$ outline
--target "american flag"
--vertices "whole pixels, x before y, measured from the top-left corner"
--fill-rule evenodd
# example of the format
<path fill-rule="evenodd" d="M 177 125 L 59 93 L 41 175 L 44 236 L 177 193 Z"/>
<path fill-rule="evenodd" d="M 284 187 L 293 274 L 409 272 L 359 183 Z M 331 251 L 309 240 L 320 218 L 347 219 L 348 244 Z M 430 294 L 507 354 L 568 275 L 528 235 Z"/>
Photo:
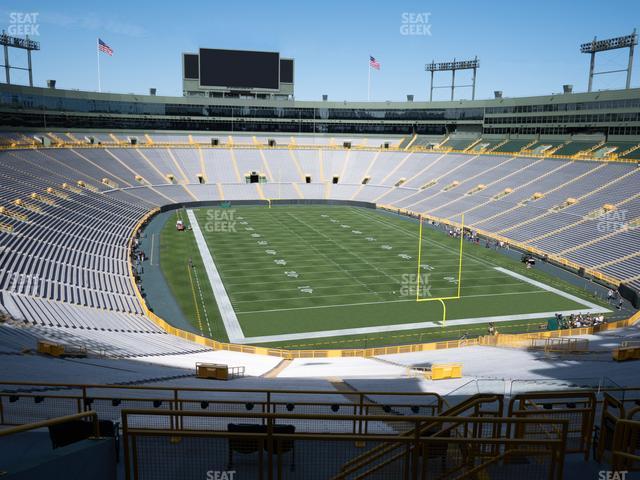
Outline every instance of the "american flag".
<path fill-rule="evenodd" d="M 113 55 L 113 50 L 104 42 L 100 39 L 98 37 L 98 49 L 103 52 L 111 56 Z"/>
<path fill-rule="evenodd" d="M 370 56 L 370 67 L 371 67 L 375 69 L 380 70 L 380 63 L 372 56 Z"/>

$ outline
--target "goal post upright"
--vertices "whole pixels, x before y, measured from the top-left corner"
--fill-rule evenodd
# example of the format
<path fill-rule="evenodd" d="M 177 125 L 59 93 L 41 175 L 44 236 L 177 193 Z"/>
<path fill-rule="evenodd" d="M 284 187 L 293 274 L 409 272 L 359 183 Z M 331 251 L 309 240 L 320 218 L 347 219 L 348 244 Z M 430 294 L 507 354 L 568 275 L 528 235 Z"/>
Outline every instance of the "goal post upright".
<path fill-rule="evenodd" d="M 420 301 L 420 290 L 421 268 L 421 261 L 422 241 L 422 237 L 423 219 L 421 213 L 419 216 L 419 224 L 418 247 L 418 252 L 417 269 L 416 292 L 416 301 Z"/>
<path fill-rule="evenodd" d="M 442 298 L 441 298 L 439 299 L 438 299 L 442 305 L 443 309 L 442 327 L 445 327 L 446 325 L 446 304 Z"/>
<path fill-rule="evenodd" d="M 461 214 L 460 229 L 460 243 L 459 248 L 458 271 L 457 291 L 455 295 L 443 297 L 438 297 L 420 298 L 421 267 L 422 253 L 423 219 L 423 215 L 419 215 L 418 253 L 416 291 L 416 302 L 430 302 L 437 301 L 441 303 L 443 307 L 443 314 L 442 325 L 444 328 L 446 321 L 446 307 L 445 300 L 457 300 L 461 298 L 462 271 L 463 261 L 464 227 L 464 214 Z"/>

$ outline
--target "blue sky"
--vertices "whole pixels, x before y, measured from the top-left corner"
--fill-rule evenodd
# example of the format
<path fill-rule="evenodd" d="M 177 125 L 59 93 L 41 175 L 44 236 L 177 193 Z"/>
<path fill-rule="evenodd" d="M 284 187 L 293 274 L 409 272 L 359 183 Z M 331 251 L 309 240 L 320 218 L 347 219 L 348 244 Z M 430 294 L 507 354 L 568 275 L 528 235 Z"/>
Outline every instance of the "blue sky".
<path fill-rule="evenodd" d="M 15 18 L 11 13 L 36 12 L 41 51 L 34 54 L 35 84 L 44 87 L 47 78 L 56 78 L 59 88 L 97 90 L 96 37 L 100 37 L 114 49 L 115 56 L 101 56 L 103 92 L 143 93 L 156 86 L 158 94 L 181 95 L 181 51 L 196 51 L 200 47 L 280 51 L 281 55 L 296 58 L 296 99 L 320 99 L 324 92 L 333 100 L 365 100 L 367 95 L 368 54 L 375 55 L 383 69 L 372 73 L 372 100 L 402 100 L 408 92 L 423 100 L 428 98 L 428 82 L 424 64 L 432 60 L 441 61 L 479 57 L 477 98 L 491 98 L 494 90 L 503 90 L 506 96 L 540 95 L 561 91 L 563 83 L 573 83 L 576 92 L 586 90 L 589 57 L 579 52 L 579 44 L 591 40 L 594 35 L 603 38 L 630 33 L 640 15 L 640 3 L 636 0 L 606 2 L 545 0 L 531 2 L 460 0 L 454 3 L 441 1 L 393 1 L 327 0 L 319 2 L 295 1 L 193 1 L 173 2 L 112 0 L 108 2 L 4 0 L 0 7 L 0 27 L 7 29 Z M 430 35 L 401 35 L 403 14 L 429 13 Z M 600 55 L 597 67 L 603 71 L 626 67 L 626 50 Z M 594 89 L 609 89 L 624 86 L 624 74 L 596 77 Z M 633 85 L 640 86 L 640 61 L 636 61 Z M 13 53 L 12 64 L 26 64 L 23 54 Z M 26 83 L 26 74 L 14 73 L 15 83 Z M 448 90 L 436 91 L 435 99 L 448 99 Z M 457 96 L 470 99 L 470 91 L 461 89 Z M 461 74 L 460 83 L 468 83 L 470 75 Z M 438 83 L 443 84 L 450 80 L 442 74 Z"/>

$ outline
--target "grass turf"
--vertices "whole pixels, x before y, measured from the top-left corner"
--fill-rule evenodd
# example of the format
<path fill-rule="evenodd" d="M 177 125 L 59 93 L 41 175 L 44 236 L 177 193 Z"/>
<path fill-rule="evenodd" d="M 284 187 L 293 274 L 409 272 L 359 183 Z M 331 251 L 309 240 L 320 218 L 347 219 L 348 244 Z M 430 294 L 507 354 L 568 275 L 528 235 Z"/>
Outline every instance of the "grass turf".
<path fill-rule="evenodd" d="M 415 302 L 414 282 L 417 269 L 417 222 L 368 209 L 337 206 L 256 206 L 229 209 L 209 208 L 194 210 L 244 333 L 248 337 L 378 326 L 442 320 L 442 305 L 438 302 Z M 489 316 L 533 313 L 586 308 L 576 302 L 494 270 L 498 265 L 585 299 L 587 293 L 535 269 L 528 270 L 521 264 L 491 250 L 464 242 L 463 273 L 460 299 L 447 302 L 447 320 Z M 173 293 L 185 314 L 204 335 L 223 340 L 227 338 L 192 232 L 175 231 L 175 217 L 167 222 L 161 236 L 161 267 Z M 433 328 L 296 340 L 272 341 L 264 344 L 289 348 L 348 348 L 416 342 L 458 337 L 466 333 L 473 336 L 487 332 L 486 323 Z M 435 297 L 455 296 L 457 290 L 459 241 L 433 229 L 424 228 L 423 240 L 422 273 L 428 275 L 428 290 L 421 293 Z M 540 320 L 517 320 L 498 324 L 500 332 L 530 331 L 538 328 Z M 195 268 L 189 271 L 189 257 Z"/>
<path fill-rule="evenodd" d="M 160 267 L 172 293 L 187 319 L 205 336 L 226 342 L 228 338 L 224 326 L 220 317 L 217 305 L 199 253 L 195 239 L 191 231 L 177 232 L 175 225 L 178 219 L 187 220 L 184 212 L 179 210 L 168 219 L 160 235 Z"/>

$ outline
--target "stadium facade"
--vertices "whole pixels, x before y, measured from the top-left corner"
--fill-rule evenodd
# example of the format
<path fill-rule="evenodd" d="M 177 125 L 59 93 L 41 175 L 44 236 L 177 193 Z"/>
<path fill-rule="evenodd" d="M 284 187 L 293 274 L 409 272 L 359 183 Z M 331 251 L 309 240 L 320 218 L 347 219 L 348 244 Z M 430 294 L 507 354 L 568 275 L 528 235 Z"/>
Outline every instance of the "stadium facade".
<path fill-rule="evenodd" d="M 269 132 L 323 134 L 441 135 L 464 132 L 491 137 L 569 137 L 573 135 L 595 135 L 611 140 L 631 140 L 640 137 L 640 89 L 616 90 L 586 93 L 567 93 L 533 97 L 423 102 L 340 102 L 228 98 L 176 97 L 144 95 L 101 93 L 10 85 L 0 85 L 0 124 L 4 127 L 47 130 L 53 128 L 177 130 L 239 132 Z"/>

